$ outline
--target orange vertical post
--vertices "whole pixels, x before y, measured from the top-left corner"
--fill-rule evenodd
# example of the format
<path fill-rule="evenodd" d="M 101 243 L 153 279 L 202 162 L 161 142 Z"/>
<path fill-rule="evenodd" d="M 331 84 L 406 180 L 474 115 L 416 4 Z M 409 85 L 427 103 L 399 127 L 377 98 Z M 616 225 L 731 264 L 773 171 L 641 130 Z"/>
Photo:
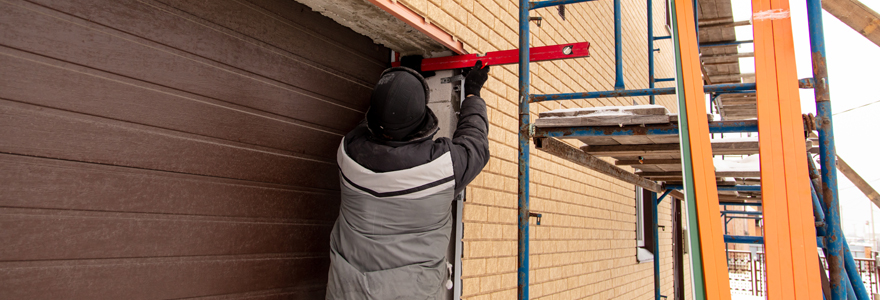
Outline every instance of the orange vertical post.
<path fill-rule="evenodd" d="M 684 88 L 681 92 L 685 93 L 686 103 L 686 109 L 689 129 L 687 133 L 691 143 L 690 151 L 693 170 L 695 198 L 705 283 L 706 299 L 731 299 L 726 253 L 724 249 L 722 220 L 718 217 L 720 212 L 708 123 L 706 104 L 706 96 L 704 92 L 700 62 L 693 3 L 691 0 L 675 0 L 676 16 L 678 27 L 678 45 L 681 56 L 682 79 Z"/>
<path fill-rule="evenodd" d="M 805 140 L 800 110 L 788 0 L 753 0 L 753 20 L 760 143 L 762 190 L 764 210 L 765 251 L 767 259 L 767 277 L 768 295 L 770 299 L 822 299 L 818 269 L 816 236 L 810 202 L 809 180 L 806 167 Z"/>

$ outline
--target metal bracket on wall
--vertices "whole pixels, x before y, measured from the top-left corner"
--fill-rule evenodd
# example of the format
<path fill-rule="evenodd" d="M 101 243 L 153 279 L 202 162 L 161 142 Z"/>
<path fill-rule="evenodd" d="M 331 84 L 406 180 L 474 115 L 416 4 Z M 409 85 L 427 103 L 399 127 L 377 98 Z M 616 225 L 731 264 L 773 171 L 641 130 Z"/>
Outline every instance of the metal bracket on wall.
<path fill-rule="evenodd" d="M 531 217 L 536 217 L 536 225 L 541 225 L 541 221 L 542 215 L 543 214 L 530 212 L 529 215 Z"/>
<path fill-rule="evenodd" d="M 464 79 L 464 76 L 460 74 L 458 75 L 451 76 L 449 77 L 441 78 L 441 84 L 448 84 L 452 83 L 456 81 L 460 81 Z"/>
<path fill-rule="evenodd" d="M 541 27 L 542 22 L 543 18 L 541 17 L 530 17 L 529 20 L 531 21 L 535 21 L 537 26 L 540 27 Z"/>

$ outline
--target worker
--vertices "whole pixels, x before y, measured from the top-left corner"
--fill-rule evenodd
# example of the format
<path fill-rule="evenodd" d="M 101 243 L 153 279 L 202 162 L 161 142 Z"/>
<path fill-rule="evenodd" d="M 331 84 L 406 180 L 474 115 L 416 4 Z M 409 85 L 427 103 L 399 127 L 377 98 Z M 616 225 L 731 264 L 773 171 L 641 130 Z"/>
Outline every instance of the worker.
<path fill-rule="evenodd" d="M 417 68 L 393 67 L 383 72 L 372 93 L 366 120 L 343 137 L 337 153 L 337 161 L 340 171 L 341 201 L 340 212 L 330 236 L 330 264 L 326 299 L 442 299 L 452 284 L 446 255 L 452 228 L 451 202 L 480 172 L 489 160 L 488 139 L 488 125 L 485 101 L 479 95 L 490 68 L 478 61 L 465 78 L 464 89 L 467 98 L 462 102 L 457 127 L 452 138 L 432 138 L 439 130 L 437 118 L 428 107 L 429 87 Z"/>

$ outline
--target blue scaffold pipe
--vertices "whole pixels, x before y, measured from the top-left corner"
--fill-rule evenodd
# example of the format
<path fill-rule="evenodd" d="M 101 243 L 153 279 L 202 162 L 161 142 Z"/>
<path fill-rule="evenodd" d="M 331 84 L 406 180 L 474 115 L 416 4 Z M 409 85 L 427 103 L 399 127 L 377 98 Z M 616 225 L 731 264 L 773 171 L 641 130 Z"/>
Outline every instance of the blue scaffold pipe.
<path fill-rule="evenodd" d="M 703 48 L 708 47 L 729 46 L 730 46 L 753 43 L 753 40 L 744 40 L 740 41 L 720 42 L 710 43 L 700 44 L 699 47 Z"/>
<path fill-rule="evenodd" d="M 751 244 L 764 244 L 764 239 L 760 236 L 744 236 L 728 235 L 724 235 L 724 243 Z"/>
<path fill-rule="evenodd" d="M 723 216 L 729 219 L 751 219 L 758 220 L 763 219 L 763 216 L 744 216 L 728 215 Z"/>
<path fill-rule="evenodd" d="M 856 299 L 861 300 L 869 300 L 869 295 L 862 281 L 850 249 L 846 240 L 845 236 L 842 236 L 842 241 L 844 257 L 843 256 L 846 276 L 843 276 L 843 280 L 847 281 L 847 294 L 852 293 L 857 296 Z M 824 205 L 822 203 L 822 195 L 817 193 L 817 188 L 813 185 L 811 180 L 811 194 L 813 197 L 814 206 L 818 204 L 820 209 L 824 209 Z M 827 228 L 825 234 L 820 234 L 818 227 L 817 229 L 817 235 L 822 235 L 826 237 L 820 245 L 827 250 L 826 242 L 828 244 Z M 811 172 L 815 170 L 815 169 L 811 167 Z M 826 223 L 825 228 L 829 227 Z M 852 299 L 851 295 L 848 299 Z"/>
<path fill-rule="evenodd" d="M 659 203 L 663 202 L 661 201 L 673 191 L 671 190 L 665 190 L 659 198 L 657 198 L 657 202 Z"/>
<path fill-rule="evenodd" d="M 813 78 L 803 78 L 798 80 L 798 84 L 800 89 L 811 89 L 815 86 L 815 82 Z"/>
<path fill-rule="evenodd" d="M 755 185 L 735 185 L 733 186 L 718 186 L 717 189 L 719 191 L 739 191 L 760 192 L 761 190 L 761 186 Z M 684 189 L 682 185 L 664 185 L 665 190 L 666 189 L 680 190 Z"/>
<path fill-rule="evenodd" d="M 532 136 L 537 138 L 556 137 L 577 137 L 600 136 L 624 136 L 645 135 L 649 136 L 660 135 L 676 135 L 680 133 L 677 124 L 668 124 L 646 125 L 642 126 L 638 125 L 626 125 L 619 127 L 600 126 L 558 127 L 536 127 Z M 719 121 L 709 123 L 710 133 L 738 133 L 757 132 L 757 120 L 734 120 L 732 121 Z"/>
<path fill-rule="evenodd" d="M 759 207 L 762 206 L 762 203 L 758 202 L 719 202 L 719 205 L 725 206 L 723 205 L 734 206 L 755 206 Z"/>
<path fill-rule="evenodd" d="M 847 295 L 847 299 L 855 299 L 862 300 L 857 297 L 857 296 L 854 290 L 854 287 L 851 280 L 849 278 L 845 278 L 846 289 Z"/>
<path fill-rule="evenodd" d="M 675 78 L 659 78 L 655 79 L 655 82 L 670 82 L 675 81 Z"/>
<path fill-rule="evenodd" d="M 826 234 L 825 241 L 831 289 L 832 300 L 840 300 L 845 299 L 846 295 L 844 279 L 845 273 L 844 237 L 840 225 L 840 219 L 837 184 L 836 158 L 827 70 L 824 33 L 822 21 L 822 9 L 821 0 L 807 0 L 807 10 L 814 83 L 814 92 L 817 110 L 820 151 L 821 177 L 822 181 L 821 194 L 826 206 L 825 214 Z"/>
<path fill-rule="evenodd" d="M 811 196 L 813 205 L 814 217 L 815 222 L 823 224 L 822 226 L 816 226 L 817 235 L 825 237 L 826 233 L 824 222 L 825 216 L 824 211 L 821 205 L 811 181 Z"/>
<path fill-rule="evenodd" d="M 531 95 L 529 99 L 533 102 L 563 100 L 620 97 L 647 96 L 654 95 L 666 95 L 675 94 L 675 87 L 665 87 L 661 88 L 637 89 L 632 90 L 583 92 L 579 93 L 545 94 L 541 94 Z M 704 93 L 713 93 L 737 91 L 746 91 L 744 90 L 755 91 L 756 83 L 735 83 L 733 84 L 724 84 L 708 85 L 704 86 Z"/>
<path fill-rule="evenodd" d="M 726 214 L 732 214 L 751 215 L 763 215 L 763 212 L 755 211 L 723 211 L 719 212 L 723 215 Z"/>
<path fill-rule="evenodd" d="M 695 37 L 697 41 L 698 45 L 699 43 L 699 25 L 698 4 L 698 0 L 692 0 L 693 14 L 693 18 L 695 29 Z"/>
<path fill-rule="evenodd" d="M 529 99 L 530 74 L 529 69 L 530 46 L 529 21 L 529 9 L 530 4 L 528 0 L 520 0 L 519 21 L 519 96 L 518 169 L 518 245 L 517 268 L 517 284 L 518 300 L 524 300 L 529 299 L 529 220 L 530 216 L 529 201 L 529 145 L 530 141 L 529 132 L 530 123 L 529 118 L 530 114 Z"/>
<path fill-rule="evenodd" d="M 857 267 L 845 237 L 843 235 L 842 241 L 844 248 L 844 263 L 847 277 L 851 284 L 853 292 L 858 300 L 871 300 Z"/>
<path fill-rule="evenodd" d="M 847 294 L 852 293 L 857 296 L 856 299 L 863 300 L 861 299 L 869 300 L 869 295 L 862 281 L 850 249 L 846 240 L 845 236 L 842 236 L 843 256 L 846 276 L 843 276 L 843 280 L 847 282 Z M 818 205 L 820 209 L 825 209 L 823 202 L 822 195 L 817 192 L 817 187 L 811 182 L 810 186 L 814 206 Z M 828 233 L 827 233 L 829 225 L 826 222 L 824 232 L 819 232 L 821 228 L 817 228 L 817 235 L 823 236 L 825 237 L 820 244 L 825 249 L 827 254 Z M 815 171 L 815 167 L 810 167 L 810 171 L 811 173 Z M 850 294 L 848 299 L 853 298 Z M 808 163 L 812 164 L 812 160 Z"/>
<path fill-rule="evenodd" d="M 653 246 L 654 262 L 653 260 L 654 276 L 655 300 L 660 300 L 660 266 L 659 235 L 658 231 L 659 223 L 658 218 L 659 200 L 656 193 L 652 192 L 651 195 L 653 205 L 652 206 L 652 227 L 654 239 Z"/>
<path fill-rule="evenodd" d="M 653 0 L 646 0 L 647 8 L 647 24 L 648 50 L 649 80 L 649 88 L 655 88 L 655 78 L 654 55 L 654 51 L 652 50 L 654 46 L 653 23 Z M 655 95 L 649 95 L 649 104 L 655 104 Z"/>
<path fill-rule="evenodd" d="M 527 6 L 519 6 L 522 7 L 529 7 L 529 10 L 532 10 L 540 8 L 555 6 L 568 4 L 572 4 L 584 2 L 597 1 L 595 0 L 551 0 L 547 1 L 528 2 Z M 523 1 L 519 1 L 521 5 Z"/>
<path fill-rule="evenodd" d="M 624 90 L 625 87 L 623 75 L 622 32 L 622 24 L 621 0 L 613 0 L 614 12 L 614 23 L 615 45 L 615 66 L 616 78 L 614 88 L 614 90 Z"/>
<path fill-rule="evenodd" d="M 668 36 L 658 36 L 654 37 L 654 39 L 655 41 L 660 40 L 671 39 L 671 36 L 667 35 Z"/>

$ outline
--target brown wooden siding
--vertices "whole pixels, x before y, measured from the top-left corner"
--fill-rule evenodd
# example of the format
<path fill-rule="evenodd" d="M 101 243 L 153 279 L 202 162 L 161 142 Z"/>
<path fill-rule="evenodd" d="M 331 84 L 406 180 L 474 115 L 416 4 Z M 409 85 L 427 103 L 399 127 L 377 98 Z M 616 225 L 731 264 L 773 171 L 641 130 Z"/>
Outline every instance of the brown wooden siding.
<path fill-rule="evenodd" d="M 291 0 L 206 1 L 200 0 L 6 0 L 0 1 L 0 198 L 0 299 L 146 299 L 200 297 L 232 299 L 323 299 L 328 263 L 328 236 L 339 210 L 338 178 L 334 152 L 343 134 L 363 118 L 375 80 L 388 63 L 389 50 Z"/>

